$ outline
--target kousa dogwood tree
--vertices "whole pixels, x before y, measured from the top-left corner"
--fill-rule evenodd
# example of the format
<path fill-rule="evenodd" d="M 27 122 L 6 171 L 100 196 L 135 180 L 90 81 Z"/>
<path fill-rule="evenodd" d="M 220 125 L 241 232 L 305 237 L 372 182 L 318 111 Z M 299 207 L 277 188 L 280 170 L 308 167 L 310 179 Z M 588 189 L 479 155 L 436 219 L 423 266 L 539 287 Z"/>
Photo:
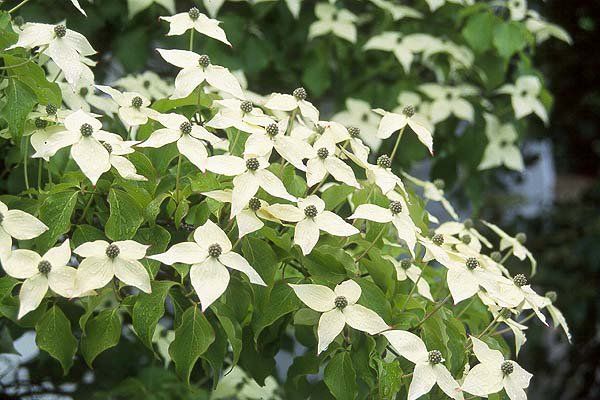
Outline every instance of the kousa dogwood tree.
<path fill-rule="evenodd" d="M 310 101 L 310 92 L 301 87 L 260 97 L 246 90 L 236 75 L 199 50 L 212 41 L 231 44 L 218 21 L 194 8 L 162 18 L 170 36 L 188 36 L 188 49 L 156 47 L 157 58 L 172 75 L 173 87 L 149 71 L 146 85 L 122 91 L 94 78 L 95 51 L 85 37 L 67 28 L 69 22 L 16 24 L 14 16 L 27 0 L 0 14 L 2 148 L 6 156 L 16 154 L 24 172 L 7 183 L 24 189 L 0 195 L 0 318 L 3 352 L 11 351 L 12 339 L 33 330 L 37 347 L 60 364 L 68 382 L 76 379 L 73 371 L 92 371 L 91 382 L 99 387 L 104 360 L 124 351 L 139 370 L 158 363 L 163 380 L 172 370 L 194 399 L 215 396 L 230 370 L 272 390 L 254 397 L 296 399 L 462 399 L 479 397 L 525 399 L 527 387 L 536 380 L 514 360 L 525 343 L 526 322 L 534 320 L 562 329 L 570 341 L 567 323 L 555 304 L 556 294 L 541 295 L 535 281 L 536 263 L 523 234 L 513 236 L 490 222 L 460 218 L 444 194 L 444 182 L 415 178 L 392 163 L 411 134 L 434 156 L 442 152 L 428 124 L 419 118 L 412 103 L 394 111 L 364 109 L 377 124 L 376 136 L 395 141 L 391 154 L 377 153 L 361 140 L 361 128 L 352 114 L 330 122 Z M 312 38 L 334 33 L 354 42 L 355 15 L 320 5 L 319 22 L 310 29 Z M 464 96 L 472 95 L 468 88 L 427 87 L 438 119 L 453 114 L 470 119 Z M 530 78 L 502 88 L 522 114 L 540 113 L 539 86 Z M 76 107 L 66 99 L 82 86 L 112 107 L 107 111 L 87 94 L 80 99 L 89 107 Z M 435 216 L 428 212 L 428 202 L 441 202 L 447 214 Z M 132 383 L 123 377 L 108 392 L 121 394 Z M 53 376 L 54 361 L 43 363 L 36 375 Z M 284 353 L 293 359 L 284 371 L 276 362 Z M 493 162 L 514 164 L 514 159 L 492 154 Z M 510 141 L 515 137 L 496 121 L 493 125 Z M 76 396 L 84 381 L 70 389 Z"/>

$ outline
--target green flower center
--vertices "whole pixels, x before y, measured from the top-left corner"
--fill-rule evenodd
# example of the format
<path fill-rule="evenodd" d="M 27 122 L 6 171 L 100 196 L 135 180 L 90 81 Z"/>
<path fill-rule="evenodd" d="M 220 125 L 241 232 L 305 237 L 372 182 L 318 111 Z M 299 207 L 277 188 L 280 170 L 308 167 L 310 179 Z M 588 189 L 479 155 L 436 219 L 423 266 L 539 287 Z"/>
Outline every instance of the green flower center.
<path fill-rule="evenodd" d="M 387 169 L 387 168 L 391 168 L 392 162 L 392 161 L 388 155 L 384 154 L 380 156 L 379 156 L 377 160 L 377 164 L 379 167 Z"/>
<path fill-rule="evenodd" d="M 43 260 L 38 263 L 38 271 L 42 274 L 46 275 L 51 271 L 52 267 L 51 263 L 49 261 Z"/>
<path fill-rule="evenodd" d="M 300 88 L 295 89 L 292 94 L 297 100 L 301 101 L 306 99 L 307 98 L 307 94 L 306 90 L 302 87 L 298 87 Z"/>
<path fill-rule="evenodd" d="M 312 218 L 316 217 L 318 213 L 316 206 L 312 205 L 308 205 L 304 210 L 304 212 L 307 217 Z"/>
<path fill-rule="evenodd" d="M 138 109 L 142 106 L 143 102 L 142 98 L 139 96 L 135 96 L 131 101 L 131 106 Z"/>
<path fill-rule="evenodd" d="M 115 259 L 120 254 L 120 250 L 118 246 L 114 244 L 109 244 L 111 245 L 108 245 L 105 251 L 106 256 L 111 259 Z"/>
<path fill-rule="evenodd" d="M 504 375 L 509 375 L 513 373 L 514 371 L 514 366 L 512 362 L 510 361 L 504 361 L 501 365 L 501 370 Z"/>
<path fill-rule="evenodd" d="M 209 246 L 208 251 L 209 256 L 215 258 L 219 257 L 222 253 L 222 247 L 218 244 L 216 243 Z"/>
<path fill-rule="evenodd" d="M 257 158 L 248 158 L 250 159 L 246 160 L 246 168 L 251 171 L 257 171 L 260 166 L 260 164 Z"/>
<path fill-rule="evenodd" d="M 187 122 L 183 122 L 180 126 L 180 131 L 185 134 L 190 134 L 192 131 L 192 126 L 190 122 L 186 121 Z"/>
<path fill-rule="evenodd" d="M 442 354 L 440 351 L 436 350 L 433 350 L 428 353 L 428 361 L 432 364 L 438 364 L 442 362 L 443 358 L 442 359 Z"/>
<path fill-rule="evenodd" d="M 80 133 L 83 135 L 81 136 L 87 137 L 91 136 L 93 133 L 93 128 L 90 124 L 86 123 L 83 123 L 80 128 Z"/>
<path fill-rule="evenodd" d="M 59 38 L 63 38 L 66 35 L 67 31 L 65 25 L 59 24 L 61 25 L 57 25 L 54 27 L 54 31 L 55 35 Z"/>

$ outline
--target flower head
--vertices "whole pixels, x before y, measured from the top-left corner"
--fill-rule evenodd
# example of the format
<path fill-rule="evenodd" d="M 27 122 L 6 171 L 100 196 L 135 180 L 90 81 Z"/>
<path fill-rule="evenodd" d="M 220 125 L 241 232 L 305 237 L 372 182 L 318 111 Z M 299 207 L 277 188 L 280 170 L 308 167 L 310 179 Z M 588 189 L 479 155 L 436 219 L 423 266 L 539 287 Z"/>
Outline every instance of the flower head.
<path fill-rule="evenodd" d="M 174 36 L 181 35 L 190 29 L 193 29 L 198 32 L 231 46 L 231 44 L 227 39 L 226 35 L 223 29 L 219 27 L 220 22 L 218 20 L 212 19 L 202 13 L 201 14 L 195 6 L 188 11 L 176 14 L 172 16 L 162 16 L 159 18 L 170 23 L 169 28 L 168 36 Z"/>
<path fill-rule="evenodd" d="M 315 7 L 315 13 L 318 19 L 310 25 L 308 38 L 310 39 L 330 33 L 352 43 L 356 42 L 357 33 L 355 25 L 357 19 L 356 15 L 345 9 L 338 9 L 333 5 L 329 3 L 318 3 Z"/>
<path fill-rule="evenodd" d="M 534 112 L 545 124 L 548 124 L 548 117 L 546 109 L 539 99 L 539 97 L 542 87 L 541 83 L 538 77 L 531 75 L 519 77 L 514 84 L 507 84 L 498 89 L 498 93 L 511 95 L 512 106 L 516 117 L 518 119 L 522 118 Z"/>

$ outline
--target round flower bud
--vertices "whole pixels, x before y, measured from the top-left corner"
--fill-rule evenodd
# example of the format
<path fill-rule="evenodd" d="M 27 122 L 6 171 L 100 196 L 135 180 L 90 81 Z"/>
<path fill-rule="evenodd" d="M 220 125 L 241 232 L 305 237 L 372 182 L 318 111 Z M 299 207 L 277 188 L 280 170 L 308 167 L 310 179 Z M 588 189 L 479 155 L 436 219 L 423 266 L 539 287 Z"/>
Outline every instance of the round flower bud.
<path fill-rule="evenodd" d="M 524 286 L 528 284 L 528 281 L 525 275 L 523 274 L 518 274 L 514 276 L 513 280 L 516 286 L 520 287 Z"/>
<path fill-rule="evenodd" d="M 83 135 L 81 136 L 87 137 L 91 136 L 93 132 L 93 128 L 90 124 L 86 123 L 83 123 L 80 128 L 80 133 Z"/>
<path fill-rule="evenodd" d="M 304 210 L 305 215 L 310 218 L 313 218 L 317 216 L 318 212 L 317 208 L 313 205 L 308 205 Z"/>
<path fill-rule="evenodd" d="M 240 107 L 241 111 L 245 113 L 250 113 L 253 109 L 253 105 L 251 101 L 246 101 L 248 100 L 241 102 Z"/>
<path fill-rule="evenodd" d="M 108 258 L 113 259 L 117 257 L 120 253 L 120 251 L 119 247 L 114 244 L 111 244 L 106 248 L 105 253 Z"/>
<path fill-rule="evenodd" d="M 183 122 L 180 126 L 180 131 L 185 134 L 190 134 L 192 131 L 192 126 L 190 122 L 186 121 L 187 122 Z"/>
<path fill-rule="evenodd" d="M 466 234 L 461 237 L 461 241 L 465 244 L 470 244 L 472 239 L 470 235 Z"/>
<path fill-rule="evenodd" d="M 334 303 L 336 308 L 343 309 L 348 305 L 348 302 L 345 296 L 339 296 L 335 298 Z"/>
<path fill-rule="evenodd" d="M 320 135 L 324 133 L 325 129 L 326 128 L 319 124 L 316 124 L 314 130 L 315 128 L 316 133 Z"/>
<path fill-rule="evenodd" d="M 84 87 L 80 88 L 79 92 L 80 96 L 85 97 L 89 92 L 88 88 Z"/>
<path fill-rule="evenodd" d="M 479 263 L 477 259 L 474 257 L 468 257 L 465 264 L 466 266 L 469 270 L 473 270 L 479 267 Z"/>
<path fill-rule="evenodd" d="M 258 211 L 261 207 L 261 203 L 259 199 L 255 197 L 252 197 L 249 201 L 248 205 L 251 210 L 254 211 Z"/>
<path fill-rule="evenodd" d="M 445 182 L 441 179 L 435 179 L 433 183 L 435 187 L 439 190 L 443 190 L 445 187 Z"/>
<path fill-rule="evenodd" d="M 318 157 L 322 159 L 326 159 L 329 155 L 329 153 L 328 149 L 324 148 L 319 148 L 317 152 Z"/>
<path fill-rule="evenodd" d="M 553 304 L 557 299 L 557 293 L 554 291 L 549 291 L 545 293 L 545 297 L 548 298 Z"/>
<path fill-rule="evenodd" d="M 395 215 L 400 213 L 401 211 L 402 213 L 402 203 L 398 201 L 391 201 L 389 205 L 389 209 L 391 212 L 391 213 Z"/>
<path fill-rule="evenodd" d="M 401 260 L 401 267 L 404 269 L 408 269 L 412 264 L 413 260 L 409 258 L 406 258 Z"/>
<path fill-rule="evenodd" d="M 490 254 L 490 258 L 495 262 L 497 263 L 501 261 L 502 257 L 501 253 L 497 251 L 495 251 Z"/>
<path fill-rule="evenodd" d="M 138 109 L 143 105 L 143 101 L 141 97 L 139 96 L 135 96 L 131 101 L 131 106 Z"/>
<path fill-rule="evenodd" d="M 519 232 L 515 237 L 515 238 L 520 244 L 524 244 L 526 242 L 527 238 L 526 234 L 522 232 Z"/>
<path fill-rule="evenodd" d="M 42 274 L 46 275 L 51 271 L 52 267 L 50 262 L 45 260 L 43 260 L 38 263 L 38 271 Z"/>
<path fill-rule="evenodd" d="M 432 364 L 438 364 L 442 362 L 443 358 L 441 352 L 437 350 L 433 350 L 428 352 L 428 361 Z"/>
<path fill-rule="evenodd" d="M 54 115 L 56 114 L 58 110 L 56 106 L 52 104 L 47 104 L 45 108 L 46 113 L 50 116 L 50 115 Z"/>
<path fill-rule="evenodd" d="M 473 223 L 472 219 L 466 219 L 463 223 L 464 227 L 467 229 L 472 229 L 474 227 L 474 223 Z"/>
<path fill-rule="evenodd" d="M 219 257 L 222 253 L 222 247 L 218 244 L 214 243 L 216 244 L 213 244 L 208 247 L 208 252 L 209 256 L 215 258 Z"/>
<path fill-rule="evenodd" d="M 195 230 L 195 226 L 193 224 L 183 223 L 182 222 L 181 227 L 182 229 L 188 232 L 191 232 Z"/>
<path fill-rule="evenodd" d="M 358 137 L 360 134 L 360 128 L 353 126 L 347 128 L 349 134 L 353 137 Z"/>
<path fill-rule="evenodd" d="M 54 32 L 57 38 L 62 38 L 66 35 L 67 31 L 65 25 L 59 24 L 61 25 L 56 25 L 54 28 Z"/>
<path fill-rule="evenodd" d="M 509 375 L 513 373 L 514 371 L 514 366 L 512 362 L 510 361 L 504 361 L 501 365 L 501 370 L 504 375 Z"/>
<path fill-rule="evenodd" d="M 443 245 L 444 241 L 444 238 L 442 234 L 434 234 L 432 238 L 433 243 L 439 246 Z"/>
<path fill-rule="evenodd" d="M 292 94 L 296 99 L 301 101 L 306 99 L 307 98 L 307 94 L 306 90 L 302 87 L 298 87 L 300 88 L 295 89 Z"/>
<path fill-rule="evenodd" d="M 403 108 L 402 112 L 405 116 L 410 118 L 411 117 L 415 114 L 415 109 L 413 105 L 408 105 Z"/>
<path fill-rule="evenodd" d="M 34 122 L 36 128 L 39 129 L 43 129 L 47 127 L 49 122 L 40 118 L 36 118 Z"/>
<path fill-rule="evenodd" d="M 277 124 L 275 123 L 270 123 L 266 128 L 266 133 L 270 136 L 276 136 L 279 132 L 279 128 Z"/>
<path fill-rule="evenodd" d="M 200 55 L 199 58 L 199 65 L 204 68 L 206 68 L 210 65 L 211 61 L 209 56 L 207 55 Z"/>
<path fill-rule="evenodd" d="M 102 142 L 103 147 L 109 152 L 107 153 L 112 153 L 113 149 L 112 145 L 111 145 L 108 143 L 104 142 L 103 144 Z"/>
<path fill-rule="evenodd" d="M 246 167 L 248 170 L 255 171 L 260 167 L 260 164 L 257 158 L 248 158 L 250 159 L 246 160 Z"/>
<path fill-rule="evenodd" d="M 377 165 L 383 168 L 391 168 L 392 162 L 389 156 L 385 154 L 383 154 L 377 158 Z"/>
<path fill-rule="evenodd" d="M 14 18 L 13 21 L 16 26 L 21 27 L 25 22 L 24 18 L 23 17 L 19 15 Z"/>
<path fill-rule="evenodd" d="M 193 7 L 188 11 L 189 18 L 193 20 L 197 20 L 199 18 L 200 14 L 199 8 Z"/>

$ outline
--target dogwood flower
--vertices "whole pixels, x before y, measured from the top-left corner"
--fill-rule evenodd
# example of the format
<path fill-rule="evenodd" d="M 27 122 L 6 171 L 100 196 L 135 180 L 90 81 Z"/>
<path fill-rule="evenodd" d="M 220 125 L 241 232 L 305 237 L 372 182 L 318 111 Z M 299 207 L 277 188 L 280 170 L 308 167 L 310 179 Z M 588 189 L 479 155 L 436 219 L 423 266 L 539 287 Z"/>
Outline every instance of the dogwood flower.
<path fill-rule="evenodd" d="M 117 138 L 110 138 L 102 143 L 109 154 L 109 161 L 110 163 L 124 179 L 139 181 L 146 181 L 147 178 L 138 174 L 135 165 L 124 156 L 135 152 L 132 146 L 138 143 L 137 141 L 124 141 L 119 137 Z"/>
<path fill-rule="evenodd" d="M 387 323 L 375 312 L 357 303 L 362 293 L 361 287 L 352 280 L 347 280 L 337 285 L 333 290 L 326 286 L 314 284 L 289 284 L 301 301 L 310 308 L 318 312 L 322 313 L 317 327 L 318 343 L 317 355 L 325 350 L 342 331 L 346 324 L 354 329 L 374 335 L 390 328 Z"/>
<path fill-rule="evenodd" d="M 397 186 L 403 194 L 407 196 L 404 184 L 400 178 L 391 171 L 392 161 L 387 154 L 383 154 L 377 158 L 376 164 L 371 164 L 364 158 L 360 158 L 359 154 L 343 151 L 347 156 L 359 166 L 365 170 L 368 183 L 373 183 L 379 187 L 384 195 L 388 196 L 393 196 L 393 191 Z"/>
<path fill-rule="evenodd" d="M 222 100 L 216 100 L 212 103 L 220 108 L 217 114 L 208 121 L 205 126 L 217 129 L 226 129 L 232 127 L 244 132 L 251 133 L 264 133 L 265 127 L 274 122 L 269 116 L 265 115 L 261 109 L 253 106 L 252 102 L 235 99 L 224 99 Z"/>
<path fill-rule="evenodd" d="M 132 240 L 117 241 L 110 243 L 103 240 L 83 243 L 74 250 L 75 253 L 84 258 L 77 269 L 76 285 L 80 293 L 103 287 L 115 277 L 127 285 L 134 286 L 146 293 L 151 293 L 150 277 L 146 269 L 139 260 L 145 257 L 148 246 Z"/>
<path fill-rule="evenodd" d="M 128 126 L 138 126 L 147 123 L 149 115 L 156 115 L 158 113 L 149 107 L 150 101 L 140 94 L 133 92 L 128 92 L 122 93 L 115 89 L 109 86 L 99 85 L 94 86 L 101 91 L 107 94 L 119 105 L 118 114 L 122 121 Z"/>
<path fill-rule="evenodd" d="M 544 297 L 548 298 L 549 302 L 546 307 L 551 316 L 555 327 L 561 327 L 568 339 L 569 343 L 572 343 L 572 336 L 565 318 L 561 311 L 556 307 L 554 306 L 557 296 L 556 292 L 547 292 Z"/>
<path fill-rule="evenodd" d="M 268 161 L 264 158 L 250 155 L 244 159 L 239 157 L 228 155 L 218 155 L 210 157 L 206 160 L 206 169 L 212 172 L 228 176 L 236 176 L 233 180 L 233 187 L 231 203 L 231 216 L 237 216 L 248 204 L 251 198 L 255 196 L 260 187 L 273 196 L 295 202 L 297 198 L 288 193 L 286 188 L 279 178 L 267 169 L 269 165 Z"/>
<path fill-rule="evenodd" d="M 499 281 L 496 286 L 487 288 L 488 292 L 494 298 L 499 300 L 498 303 L 507 308 L 512 308 L 520 310 L 532 309 L 540 321 L 547 325 L 546 318 L 541 310 L 551 303 L 549 299 L 536 293 L 531 287 L 525 275 L 521 274 L 516 274 L 512 280 Z"/>
<path fill-rule="evenodd" d="M 232 244 L 223 230 L 210 220 L 195 230 L 193 235 L 194 241 L 175 244 L 164 253 L 147 257 L 168 265 L 178 263 L 191 264 L 189 275 L 191 283 L 200 300 L 203 312 L 224 293 L 229 283 L 230 277 L 227 267 L 244 273 L 253 284 L 266 286 L 263 280 L 245 258 L 232 251 Z"/>
<path fill-rule="evenodd" d="M 423 14 L 413 8 L 397 4 L 390 1 L 382 0 L 369 0 L 374 4 L 380 8 L 384 10 L 389 12 L 392 16 L 393 20 L 396 21 L 405 18 L 422 18 Z"/>
<path fill-rule="evenodd" d="M 480 363 L 472 368 L 465 379 L 462 388 L 465 392 L 478 396 L 486 397 L 490 394 L 496 393 L 504 389 L 511 400 L 523 400 L 527 398 L 524 389 L 528 387 L 532 375 L 526 371 L 514 361 L 505 359 L 500 351 L 491 349 L 482 341 L 472 336 L 473 351 Z"/>
<path fill-rule="evenodd" d="M 447 3 L 450 3 L 464 5 L 472 5 L 474 2 L 474 0 L 426 0 L 426 2 L 432 12 L 436 11 L 439 8 L 443 6 Z"/>
<path fill-rule="evenodd" d="M 494 115 L 485 113 L 484 117 L 486 121 L 486 129 L 485 131 L 488 141 L 483 157 L 478 167 L 479 170 L 483 170 L 496 167 L 503 165 L 510 169 L 518 171 L 522 171 L 524 167 L 523 160 L 519 148 L 515 145 L 518 135 L 512 124 L 500 124 L 499 120 Z"/>
<path fill-rule="evenodd" d="M 216 136 L 209 132 L 202 126 L 193 124 L 185 117 L 181 115 L 173 113 L 167 114 L 159 114 L 152 117 L 161 123 L 164 127 L 153 132 L 147 140 L 137 145 L 139 147 L 146 147 L 159 148 L 176 141 L 179 152 L 203 172 L 205 171 L 205 164 L 208 157 L 208 152 L 206 148 L 205 142 L 215 145 L 223 141 L 223 139 Z"/>
<path fill-rule="evenodd" d="M 144 73 L 136 75 L 128 75 L 121 78 L 114 82 L 114 85 L 131 92 L 135 92 L 151 100 L 155 100 L 164 98 L 168 96 L 172 93 L 172 86 L 163 80 L 155 72 L 149 71 L 145 71 Z"/>
<path fill-rule="evenodd" d="M 352 43 L 356 42 L 357 33 L 355 25 L 357 19 L 356 15 L 345 9 L 337 9 L 333 4 L 327 3 L 318 3 L 315 7 L 315 13 L 318 19 L 309 26 L 308 38 L 311 39 L 331 33 L 339 37 Z"/>
<path fill-rule="evenodd" d="M 423 188 L 423 195 L 426 199 L 437 202 L 440 202 L 444 208 L 453 219 L 457 220 L 458 216 L 452 205 L 450 203 L 444 196 L 444 189 L 445 183 L 441 180 L 437 180 L 433 182 L 425 181 L 419 179 L 408 174 L 404 172 L 402 174 L 409 180 L 419 187 Z"/>
<path fill-rule="evenodd" d="M 422 98 L 418 93 L 410 91 L 403 91 L 399 93 L 397 100 L 398 106 L 392 112 L 400 114 L 404 108 L 411 106 L 415 109 L 415 113 L 412 118 L 413 119 L 433 133 L 435 129 L 435 125 L 432 121 L 431 112 L 431 102 L 428 101 Z"/>
<path fill-rule="evenodd" d="M 416 335 L 407 331 L 395 330 L 391 330 L 382 333 L 386 338 L 392 347 L 403 357 L 415 364 L 411 383 L 409 387 L 407 400 L 415 400 L 429 392 L 436 383 L 445 394 L 453 399 L 458 399 L 462 400 L 464 398 L 459 384 L 457 383 L 443 364 L 444 360 L 442 353 L 438 350 L 434 350 L 428 351 L 423 341 Z"/>
<path fill-rule="evenodd" d="M 167 9 L 171 13 L 175 13 L 175 0 L 128 0 L 127 2 L 129 14 L 129 18 L 131 19 L 137 14 L 151 6 L 153 3 L 158 4 L 162 6 Z"/>
<path fill-rule="evenodd" d="M 475 257 L 467 257 L 455 256 L 450 263 L 445 264 L 448 270 L 446 278 L 449 290 L 451 294 L 455 304 L 456 304 L 475 295 L 479 292 L 481 287 L 486 288 L 495 288 L 499 279 L 504 279 L 487 271 L 481 267 L 479 260 Z"/>
<path fill-rule="evenodd" d="M 187 12 L 179 13 L 172 16 L 162 16 L 159 18 L 168 22 L 169 22 L 169 31 L 166 36 L 173 36 L 182 35 L 190 29 L 192 29 L 204 35 L 212 38 L 231 46 L 231 43 L 228 41 L 224 30 L 219 27 L 220 21 L 210 18 L 204 14 L 199 12 L 198 8 L 193 7 Z"/>
<path fill-rule="evenodd" d="M 511 20 L 515 21 L 519 21 L 524 19 L 526 15 L 527 11 L 527 0 L 506 0 L 506 5 L 509 11 Z"/>
<path fill-rule="evenodd" d="M 531 276 L 535 275 L 537 267 L 537 262 L 530 251 L 523 245 L 526 240 L 526 235 L 523 233 L 518 234 L 514 237 L 509 235 L 496 225 L 485 221 L 481 221 L 500 237 L 500 250 L 503 251 L 510 249 L 513 255 L 522 261 L 527 257 L 529 259 L 531 266 Z"/>
<path fill-rule="evenodd" d="M 188 96 L 199 86 L 204 82 L 217 89 L 241 99 L 245 97 L 237 79 L 227 68 L 212 64 L 208 55 L 199 55 L 191 51 L 181 50 L 157 49 L 161 56 L 169 63 L 177 67 L 182 69 L 178 74 L 175 80 L 175 90 L 171 97 L 173 99 L 184 98 Z"/>
<path fill-rule="evenodd" d="M 542 19 L 538 12 L 530 9 L 527 14 L 528 17 L 525 22 L 526 27 L 535 37 L 537 43 L 541 43 L 552 37 L 554 37 L 568 44 L 572 44 L 572 39 L 568 32 L 558 25 L 550 23 Z"/>
<path fill-rule="evenodd" d="M 474 228 L 473 220 L 468 219 L 463 222 L 451 221 L 444 222 L 440 226 L 436 228 L 435 232 L 444 235 L 449 235 L 456 236 L 459 238 L 478 253 L 481 251 L 481 242 L 488 248 L 492 248 L 492 244 Z"/>
<path fill-rule="evenodd" d="M 351 167 L 346 164 L 336 156 L 336 146 L 332 141 L 324 139 L 316 141 L 313 147 L 306 165 L 306 173 L 307 185 L 310 187 L 320 182 L 325 178 L 327 174 L 331 174 L 336 180 L 359 189 L 360 185 L 357 180 Z"/>
<path fill-rule="evenodd" d="M 299 199 L 296 206 L 285 204 L 274 204 L 267 207 L 267 211 L 277 218 L 283 221 L 296 222 L 294 237 L 294 243 L 300 247 L 304 255 L 309 254 L 317 243 L 319 239 L 319 235 L 320 231 L 324 231 L 334 236 L 347 237 L 357 234 L 359 230 L 353 226 L 345 222 L 342 218 L 330 211 L 325 210 L 325 202 L 315 195 L 311 195 L 304 199 Z"/>
<path fill-rule="evenodd" d="M 545 124 L 548 124 L 548 117 L 547 112 L 544 106 L 538 98 L 542 88 L 540 80 L 535 76 L 530 75 L 519 77 L 514 84 L 505 84 L 496 92 L 503 94 L 507 94 L 511 96 L 511 103 L 517 119 L 520 119 L 534 112 Z"/>
<path fill-rule="evenodd" d="M 277 93 L 273 93 L 264 106 L 269 109 L 273 110 L 290 112 L 297 111 L 303 116 L 314 122 L 319 121 L 319 112 L 311 103 L 306 100 L 307 96 L 307 91 L 301 87 L 294 90 L 292 95 Z"/>
<path fill-rule="evenodd" d="M 11 252 L 2 262 L 3 267 L 7 274 L 18 279 L 25 279 L 21 287 L 19 294 L 20 305 L 18 315 L 18 319 L 38 307 L 42 301 L 49 288 L 62 297 L 70 298 L 76 296 L 75 281 L 76 269 L 66 266 L 72 256 L 68 239 L 59 246 L 50 249 L 42 256 L 33 251 L 25 249 L 18 249 Z"/>
<path fill-rule="evenodd" d="M 466 121 L 473 122 L 474 116 L 474 110 L 472 105 L 462 97 L 475 95 L 477 90 L 473 87 L 468 85 L 460 85 L 455 87 L 438 85 L 439 84 L 427 83 L 419 86 L 419 90 L 433 100 L 431 107 L 431 114 L 432 122 L 436 124 L 446 119 L 452 114 L 458 118 Z"/>
<path fill-rule="evenodd" d="M 417 136 L 417 137 L 427 148 L 432 155 L 433 153 L 433 138 L 431 132 L 427 130 L 427 128 L 412 118 L 414 115 L 414 107 L 408 106 L 403 109 L 402 114 L 391 113 L 380 109 L 375 109 L 374 111 L 383 116 L 379 124 L 377 136 L 382 139 L 389 138 L 395 131 L 402 130 L 408 125 Z"/>
<path fill-rule="evenodd" d="M 381 117 L 375 113 L 372 112 L 370 104 L 362 100 L 351 98 L 347 98 L 345 102 L 346 110 L 338 113 L 333 116 L 332 120 L 350 127 L 354 127 L 359 129 L 359 136 L 367 145 L 371 150 L 376 151 L 378 150 L 381 144 L 382 140 L 377 137 L 377 128 Z"/>
<path fill-rule="evenodd" d="M 381 257 L 390 262 L 394 267 L 396 271 L 396 279 L 399 281 L 404 281 L 408 279 L 416 284 L 417 292 L 422 296 L 430 301 L 435 302 L 431 293 L 429 284 L 422 275 L 422 270 L 414 264 L 412 259 L 407 259 L 399 260 L 389 255 L 385 255 Z"/>
<path fill-rule="evenodd" d="M 404 36 L 400 32 L 388 31 L 372 37 L 366 42 L 363 48 L 366 50 L 377 50 L 391 52 L 396 58 L 402 67 L 405 73 L 409 73 L 410 69 L 418 50 L 411 46 L 412 41 L 408 40 L 404 40 Z"/>
<path fill-rule="evenodd" d="M 72 110 L 78 110 L 80 109 L 91 114 L 90 112 L 92 108 L 100 110 L 106 114 L 111 116 L 118 113 L 118 105 L 113 101 L 104 96 L 96 95 L 93 84 L 76 85 L 74 88 L 66 83 L 58 81 L 57 83 L 61 90 L 62 98 L 66 106 Z"/>

